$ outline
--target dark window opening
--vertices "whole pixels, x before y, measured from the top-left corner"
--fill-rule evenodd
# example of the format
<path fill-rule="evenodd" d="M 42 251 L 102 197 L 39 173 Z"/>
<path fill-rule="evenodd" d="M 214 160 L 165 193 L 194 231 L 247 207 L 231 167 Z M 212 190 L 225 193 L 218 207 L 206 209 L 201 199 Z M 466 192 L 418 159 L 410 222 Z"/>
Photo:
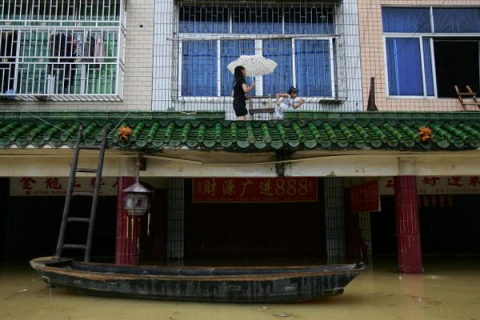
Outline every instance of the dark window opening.
<path fill-rule="evenodd" d="M 479 43 L 479 39 L 434 39 L 434 45 L 436 76 L 438 97 L 442 98 L 451 97 L 457 97 L 454 87 L 455 85 L 459 86 L 460 91 L 466 91 L 465 86 L 469 85 L 475 93 L 480 89 Z"/>

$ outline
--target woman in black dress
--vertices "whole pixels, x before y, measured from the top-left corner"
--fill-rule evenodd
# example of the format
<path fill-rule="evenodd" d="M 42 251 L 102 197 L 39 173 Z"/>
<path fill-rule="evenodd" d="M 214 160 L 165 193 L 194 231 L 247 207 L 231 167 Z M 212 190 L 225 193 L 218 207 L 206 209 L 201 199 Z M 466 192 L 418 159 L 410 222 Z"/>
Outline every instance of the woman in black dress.
<path fill-rule="evenodd" d="M 233 107 L 238 120 L 250 120 L 250 116 L 248 113 L 246 106 L 246 98 L 245 94 L 249 92 L 255 88 L 255 80 L 251 86 L 248 86 L 245 79 L 246 75 L 247 75 L 246 70 L 243 66 L 237 66 L 234 70 L 234 75 L 233 90 L 232 94 L 233 98 Z"/>

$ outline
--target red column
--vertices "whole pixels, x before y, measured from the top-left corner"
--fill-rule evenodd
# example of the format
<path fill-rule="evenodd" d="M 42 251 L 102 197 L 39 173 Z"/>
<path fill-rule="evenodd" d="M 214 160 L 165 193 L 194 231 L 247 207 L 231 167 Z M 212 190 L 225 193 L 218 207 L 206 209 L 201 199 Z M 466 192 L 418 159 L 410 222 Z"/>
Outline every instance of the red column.
<path fill-rule="evenodd" d="M 394 178 L 395 198 L 396 223 L 397 237 L 397 247 L 400 273 L 423 273 L 422 262 L 418 208 L 418 200 L 416 182 L 416 176 L 399 176 Z"/>
<path fill-rule="evenodd" d="M 134 222 L 133 235 L 132 232 L 132 219 L 128 216 L 124 206 L 124 202 L 126 194 L 122 191 L 131 185 L 136 181 L 134 177 L 118 177 L 117 214 L 116 242 L 115 263 L 118 264 L 138 264 L 138 248 L 137 244 L 138 240 L 138 236 L 139 222 L 136 222 L 138 218 L 134 218 Z"/>

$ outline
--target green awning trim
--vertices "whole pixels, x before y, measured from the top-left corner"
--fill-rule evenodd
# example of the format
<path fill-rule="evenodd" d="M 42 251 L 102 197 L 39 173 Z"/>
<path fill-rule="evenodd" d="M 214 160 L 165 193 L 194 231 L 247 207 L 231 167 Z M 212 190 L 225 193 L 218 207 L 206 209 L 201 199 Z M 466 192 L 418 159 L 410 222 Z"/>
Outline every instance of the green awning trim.
<path fill-rule="evenodd" d="M 286 113 L 286 119 L 282 121 L 226 121 L 224 112 L 94 112 L 90 111 L 78 112 L 16 112 L 6 111 L 0 113 L 0 150 L 13 147 L 24 148 L 31 146 L 38 148 L 49 146 L 54 148 L 73 147 L 79 127 L 83 124 L 85 143 L 93 145 L 99 144 L 101 139 L 101 130 L 105 125 L 110 133 L 108 143 L 108 149 L 136 150 L 149 152 L 171 149 L 186 148 L 194 150 L 221 150 L 237 152 L 289 151 L 319 149 L 330 150 L 358 150 L 365 149 L 419 151 L 442 150 L 466 150 L 477 149 L 480 145 L 480 112 L 423 113 L 361 112 L 332 113 L 316 112 L 296 112 Z M 119 126 L 129 126 L 133 130 L 128 141 L 120 140 L 117 131 Z M 418 131 L 423 125 L 432 129 L 432 138 L 423 142 Z"/>

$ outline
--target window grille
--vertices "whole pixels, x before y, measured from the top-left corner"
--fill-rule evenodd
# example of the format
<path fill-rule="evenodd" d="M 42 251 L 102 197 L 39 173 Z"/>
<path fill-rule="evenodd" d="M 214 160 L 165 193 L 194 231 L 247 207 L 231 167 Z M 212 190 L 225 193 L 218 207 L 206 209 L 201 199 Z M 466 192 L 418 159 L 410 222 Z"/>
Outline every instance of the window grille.
<path fill-rule="evenodd" d="M 185 207 L 184 202 L 184 179 L 169 178 L 167 181 L 168 191 L 168 201 L 167 224 L 167 259 L 182 260 L 184 259 L 184 216 Z"/>
<path fill-rule="evenodd" d="M 121 97 L 121 82 L 123 74 L 124 32 L 124 4 L 122 0 L 0 0 L 0 75 L 1 87 L 0 98 L 22 100 L 87 101 L 119 101 Z"/>
<path fill-rule="evenodd" d="M 327 258 L 329 263 L 341 263 L 345 262 L 346 255 L 345 238 L 345 214 L 344 203 L 343 178 L 324 178 L 325 212 L 325 223 Z"/>
<path fill-rule="evenodd" d="M 334 5 L 319 4 L 308 6 L 289 6 L 275 5 L 261 6 L 257 3 L 249 6 L 231 4 L 227 6 L 186 2 L 188 3 L 179 3 L 178 11 L 179 31 L 179 50 L 177 54 L 179 58 L 179 97 L 219 96 L 226 97 L 231 96 L 233 77 L 226 67 L 231 62 L 243 54 L 261 54 L 277 62 L 281 67 L 275 70 L 273 75 L 263 77 L 261 86 L 257 87 L 255 94 L 269 96 L 279 92 L 283 92 L 290 86 L 296 86 L 304 96 L 330 98 L 335 96 L 334 78 L 335 62 L 333 55 L 334 21 Z M 268 35 L 265 39 L 262 35 Z"/>
<path fill-rule="evenodd" d="M 338 110 L 340 105 L 347 103 L 358 108 L 361 104 L 361 90 L 349 97 L 349 86 L 361 88 L 360 77 L 360 55 L 353 52 L 359 52 L 357 13 L 352 1 L 258 1 L 231 1 L 227 0 L 181 1 L 157 0 L 156 4 L 153 105 L 154 109 L 227 111 L 227 118 L 231 118 L 233 76 L 226 66 L 241 55 L 263 55 L 279 64 L 272 74 L 256 77 L 256 88 L 249 95 L 267 99 L 278 93 L 286 92 L 291 85 L 299 89 L 299 97 L 308 100 L 301 110 Z M 268 104 L 262 100 L 256 104 Z M 247 78 L 249 84 L 253 78 Z"/>

